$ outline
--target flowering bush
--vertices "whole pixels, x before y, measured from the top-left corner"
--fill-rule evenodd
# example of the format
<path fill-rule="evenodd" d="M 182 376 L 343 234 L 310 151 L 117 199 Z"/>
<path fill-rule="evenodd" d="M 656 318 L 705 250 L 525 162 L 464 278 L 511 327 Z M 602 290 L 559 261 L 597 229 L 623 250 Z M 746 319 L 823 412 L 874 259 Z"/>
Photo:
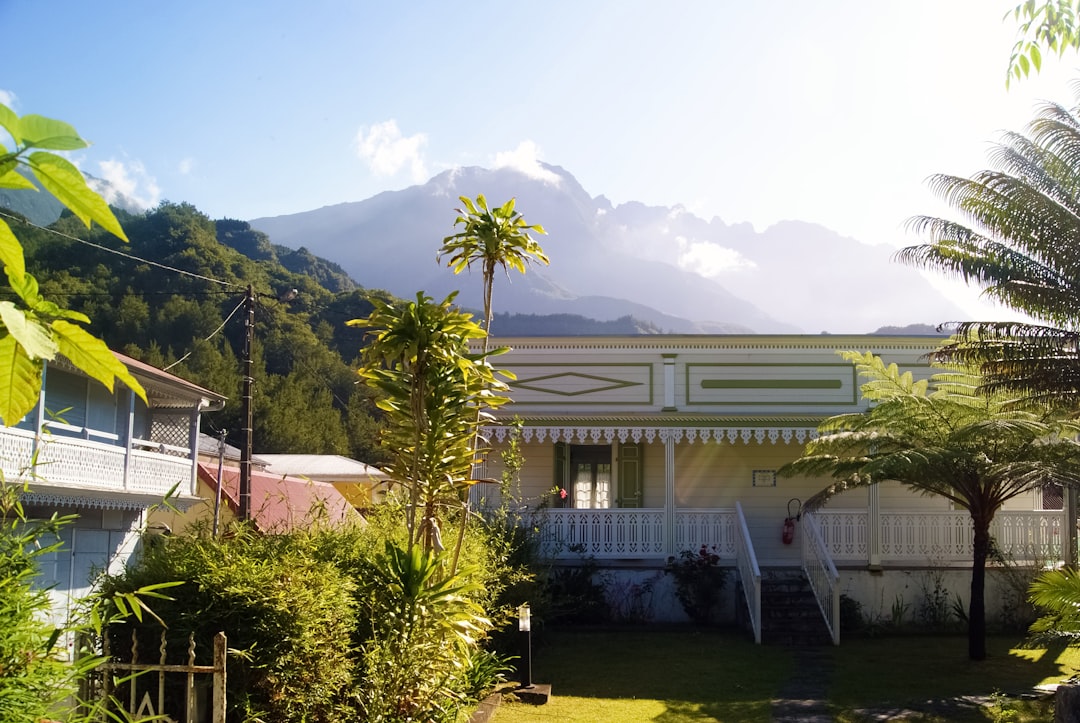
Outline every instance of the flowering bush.
<path fill-rule="evenodd" d="M 677 597 L 687 615 L 696 623 L 705 625 L 714 622 L 718 608 L 722 600 L 722 591 L 726 583 L 727 571 L 719 566 L 720 557 L 715 546 L 709 547 L 703 544 L 698 551 L 682 550 L 677 557 L 669 557 L 666 568 L 667 572 L 674 576 Z"/>

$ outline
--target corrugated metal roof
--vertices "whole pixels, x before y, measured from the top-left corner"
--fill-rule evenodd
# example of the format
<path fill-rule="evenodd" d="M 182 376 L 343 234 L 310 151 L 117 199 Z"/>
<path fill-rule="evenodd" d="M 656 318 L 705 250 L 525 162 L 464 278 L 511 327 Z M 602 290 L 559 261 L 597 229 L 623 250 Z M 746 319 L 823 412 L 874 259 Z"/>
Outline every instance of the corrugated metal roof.
<path fill-rule="evenodd" d="M 339 455 L 297 454 L 259 454 L 260 459 L 266 463 L 266 472 L 303 477 L 325 481 L 381 481 L 389 478 L 382 470 L 359 461 Z"/>
<path fill-rule="evenodd" d="M 259 530 L 279 532 L 308 524 L 317 519 L 326 521 L 332 524 L 343 522 L 359 514 L 331 484 L 252 470 L 250 507 L 252 519 Z M 227 504 L 235 510 L 239 510 L 239 469 L 235 467 L 224 467 L 222 477 L 222 495 Z M 214 491 L 217 487 L 217 465 L 198 463 L 198 476 Z"/>

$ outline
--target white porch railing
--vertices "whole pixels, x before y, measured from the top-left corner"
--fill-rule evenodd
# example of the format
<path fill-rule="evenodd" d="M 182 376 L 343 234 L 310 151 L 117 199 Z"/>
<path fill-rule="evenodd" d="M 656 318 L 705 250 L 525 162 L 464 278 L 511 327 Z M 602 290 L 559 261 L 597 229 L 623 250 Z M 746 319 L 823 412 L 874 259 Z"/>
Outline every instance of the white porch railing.
<path fill-rule="evenodd" d="M 738 521 L 734 510 L 729 508 L 681 510 L 676 510 L 675 555 L 684 550 L 697 551 L 704 546 L 727 561 L 736 557 L 738 529 Z"/>
<path fill-rule="evenodd" d="M 683 550 L 697 551 L 704 545 L 724 560 L 734 560 L 736 553 L 737 520 L 733 509 L 698 509 L 677 511 L 673 550 L 668 550 L 665 542 L 664 525 L 665 512 L 662 508 L 555 509 L 540 510 L 533 515 L 532 524 L 540 532 L 541 554 L 557 559 L 572 559 L 582 556 L 598 559 L 643 558 L 658 558 L 662 560 Z"/>
<path fill-rule="evenodd" d="M 972 522 L 967 511 L 880 512 L 880 548 L 877 552 L 882 562 L 895 562 L 970 565 L 973 548 Z M 1060 559 L 1063 551 L 1065 518 L 1063 511 L 1003 511 L 997 513 L 991 527 L 991 534 L 1001 552 L 1005 557 L 1017 562 L 1041 562 Z M 834 560 L 867 562 L 871 554 L 868 533 L 868 512 L 864 510 L 822 510 L 815 512 L 826 549 Z"/>
<path fill-rule="evenodd" d="M 741 582 L 756 643 L 761 645 L 762 639 L 761 592 L 761 573 L 756 558 L 752 541 L 743 511 L 740 503 L 736 502 L 736 510 L 738 529 L 738 533 L 736 537 L 736 565 Z"/>
<path fill-rule="evenodd" d="M 664 511 L 660 509 L 611 508 L 607 509 L 547 509 L 538 511 L 533 517 L 533 525 L 539 529 L 541 553 L 554 558 L 592 557 L 598 559 L 666 557 L 664 538 Z"/>
<path fill-rule="evenodd" d="M 802 567 L 807 577 L 832 638 L 834 646 L 840 643 L 840 604 L 839 573 L 830 557 L 814 514 L 805 511 L 802 516 L 801 523 L 802 527 L 801 534 Z"/>
<path fill-rule="evenodd" d="M 171 447 L 164 452 L 151 452 L 69 436 L 44 437 L 39 443 L 36 461 L 34 457 L 34 435 L 30 431 L 8 427 L 0 429 L 0 468 L 8 481 L 22 480 L 72 489 L 135 493 L 162 496 L 175 486 L 182 493 L 191 493 L 193 463 L 189 451 Z M 187 456 L 178 456 L 178 450 Z"/>

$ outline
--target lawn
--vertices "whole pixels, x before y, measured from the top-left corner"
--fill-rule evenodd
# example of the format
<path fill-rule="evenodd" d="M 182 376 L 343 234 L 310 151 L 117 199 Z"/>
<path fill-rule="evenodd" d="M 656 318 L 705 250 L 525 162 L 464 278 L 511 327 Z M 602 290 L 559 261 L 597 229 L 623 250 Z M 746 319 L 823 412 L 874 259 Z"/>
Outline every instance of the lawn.
<path fill-rule="evenodd" d="M 494 723 L 521 723 L 563 721 L 635 723 L 642 720 L 669 723 L 716 721 L 747 723 L 771 721 L 771 701 L 794 671 L 796 662 L 792 651 L 781 647 L 756 646 L 739 633 L 685 629 L 570 630 L 549 632 L 535 642 L 532 680 L 553 685 L 553 698 L 544 707 L 505 702 L 494 716 Z M 832 668 L 828 690 L 830 709 L 837 720 L 847 723 L 869 720 L 866 710 L 919 710 L 925 701 L 1028 691 L 1038 684 L 1061 681 L 1080 670 L 1080 652 L 1072 649 L 1046 650 L 1019 650 L 1020 636 L 989 640 L 990 659 L 977 664 L 966 660 L 966 638 L 945 636 L 941 637 L 888 637 L 849 640 L 825 654 Z M 900 717 L 889 720 L 934 721 L 1034 721 L 1047 719 L 1047 706 L 1003 698 L 995 710 Z"/>

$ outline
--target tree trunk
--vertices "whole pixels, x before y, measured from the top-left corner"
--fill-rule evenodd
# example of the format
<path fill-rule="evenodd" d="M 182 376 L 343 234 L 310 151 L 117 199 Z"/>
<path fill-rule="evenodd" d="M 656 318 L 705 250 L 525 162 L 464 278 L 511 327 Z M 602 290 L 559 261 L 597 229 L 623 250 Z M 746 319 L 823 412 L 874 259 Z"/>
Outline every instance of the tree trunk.
<path fill-rule="evenodd" d="M 1080 723 L 1080 685 L 1060 685 L 1056 691 L 1054 701 L 1054 723 Z"/>
<path fill-rule="evenodd" d="M 990 520 L 982 515 L 973 514 L 974 537 L 973 544 L 973 559 L 968 620 L 969 656 L 971 660 L 983 660 L 987 657 L 986 648 L 985 570 L 989 550 L 990 536 L 989 532 Z"/>

